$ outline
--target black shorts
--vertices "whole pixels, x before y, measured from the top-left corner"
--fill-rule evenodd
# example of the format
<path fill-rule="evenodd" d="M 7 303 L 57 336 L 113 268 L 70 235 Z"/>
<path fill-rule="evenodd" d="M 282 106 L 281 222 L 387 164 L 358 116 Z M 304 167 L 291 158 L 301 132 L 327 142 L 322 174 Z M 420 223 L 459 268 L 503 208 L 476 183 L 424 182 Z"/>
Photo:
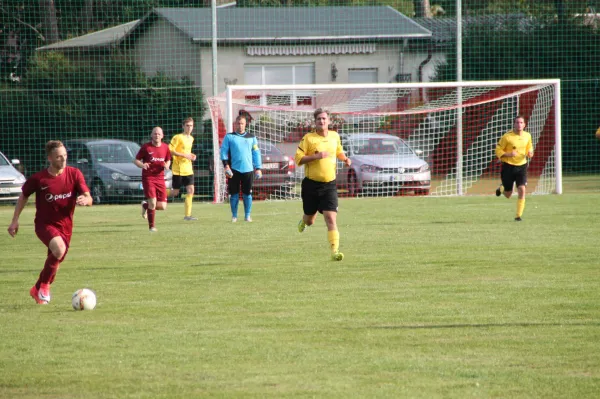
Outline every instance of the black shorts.
<path fill-rule="evenodd" d="M 501 171 L 501 177 L 502 183 L 504 190 L 509 192 L 513 190 L 513 185 L 515 182 L 517 187 L 527 185 L 527 164 L 517 166 L 502 162 Z"/>
<path fill-rule="evenodd" d="M 233 176 L 227 180 L 228 187 L 228 191 L 230 195 L 239 194 L 240 190 L 240 183 L 241 187 L 242 193 L 248 195 L 252 193 L 252 189 L 254 174 L 253 172 L 241 173 L 235 170 L 232 170 Z"/>
<path fill-rule="evenodd" d="M 174 173 L 172 180 L 172 188 L 174 189 L 178 189 L 182 187 L 182 186 L 186 186 L 193 185 L 194 183 L 194 174 L 185 176 L 175 175 Z"/>
<path fill-rule="evenodd" d="M 301 187 L 301 196 L 303 203 L 303 210 L 305 215 L 314 215 L 318 212 L 323 213 L 323 211 L 332 211 L 337 212 L 338 208 L 338 199 L 336 181 L 326 182 L 328 183 L 314 181 L 304 177 Z"/>

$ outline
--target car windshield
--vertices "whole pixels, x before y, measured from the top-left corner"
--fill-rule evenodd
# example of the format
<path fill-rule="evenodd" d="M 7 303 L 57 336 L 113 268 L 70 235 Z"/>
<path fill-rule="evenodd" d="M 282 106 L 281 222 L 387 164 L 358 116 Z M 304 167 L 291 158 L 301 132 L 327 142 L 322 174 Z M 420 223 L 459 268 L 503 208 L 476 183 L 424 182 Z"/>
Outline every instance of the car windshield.
<path fill-rule="evenodd" d="M 0 166 L 5 166 L 10 165 L 10 164 L 3 154 L 1 152 L 0 155 Z"/>
<path fill-rule="evenodd" d="M 353 152 L 356 155 L 395 155 L 393 154 L 408 155 L 413 154 L 412 149 L 401 140 L 384 138 L 367 138 L 363 139 L 353 139 L 350 144 Z"/>
<path fill-rule="evenodd" d="M 89 145 L 89 148 L 95 161 L 99 163 L 129 163 L 133 161 L 140 148 L 139 144 L 133 143 L 118 142 L 116 143 L 102 143 Z"/>
<path fill-rule="evenodd" d="M 268 156 L 272 157 L 277 156 L 281 156 L 282 154 L 280 150 L 276 147 L 274 143 L 270 142 L 260 141 L 258 141 L 259 148 L 263 156 Z"/>

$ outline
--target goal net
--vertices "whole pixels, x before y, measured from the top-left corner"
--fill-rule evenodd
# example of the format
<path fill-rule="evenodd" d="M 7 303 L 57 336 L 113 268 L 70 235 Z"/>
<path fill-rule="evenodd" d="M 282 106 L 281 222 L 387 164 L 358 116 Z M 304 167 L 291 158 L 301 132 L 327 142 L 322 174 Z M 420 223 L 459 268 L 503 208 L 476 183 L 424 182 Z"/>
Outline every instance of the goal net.
<path fill-rule="evenodd" d="M 218 150 L 226 133 L 233 131 L 233 122 L 242 109 L 253 116 L 246 130 L 258 138 L 263 160 L 263 179 L 255 182 L 253 196 L 264 199 L 299 199 L 303 167 L 296 167 L 293 160 L 298 143 L 303 135 L 314 129 L 314 109 L 323 108 L 330 112 L 330 130 L 336 130 L 340 135 L 345 152 L 353 160 L 350 168 L 338 162 L 337 183 L 340 196 L 383 196 L 416 195 L 448 196 L 463 195 L 491 195 L 500 182 L 500 164 L 495 155 L 495 147 L 501 136 L 512 128 L 514 117 L 523 115 L 527 123 L 526 130 L 532 134 L 534 153 L 528 168 L 528 191 L 533 194 L 561 193 L 560 132 L 560 84 L 558 80 L 533 80 L 529 81 L 508 81 L 384 84 L 265 86 L 229 86 L 225 93 L 208 99 L 213 126 L 214 171 L 214 202 L 223 202 L 227 195 L 226 181 Z"/>

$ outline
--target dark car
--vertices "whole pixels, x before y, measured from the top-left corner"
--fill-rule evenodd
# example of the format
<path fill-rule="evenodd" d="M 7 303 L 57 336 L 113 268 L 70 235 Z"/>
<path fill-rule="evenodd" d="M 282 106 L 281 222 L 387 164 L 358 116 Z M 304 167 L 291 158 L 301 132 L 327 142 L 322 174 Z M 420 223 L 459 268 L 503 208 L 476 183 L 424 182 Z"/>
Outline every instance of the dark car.
<path fill-rule="evenodd" d="M 258 143 L 261 154 L 262 162 L 262 179 L 254 179 L 253 192 L 253 196 L 259 198 L 267 198 L 272 195 L 273 196 L 283 198 L 289 197 L 294 188 L 295 184 L 294 178 L 295 166 L 294 160 L 280 151 L 274 143 L 266 140 L 258 139 Z"/>
<path fill-rule="evenodd" d="M 90 189 L 95 204 L 101 204 L 109 202 L 125 202 L 144 199 L 142 184 L 142 170 L 132 163 L 140 148 L 139 144 L 131 141 L 110 139 L 78 139 L 64 141 L 68 155 L 69 163 L 81 170 Z M 165 174 L 165 180 L 167 188 L 171 188 L 172 182 L 172 174 L 169 169 Z"/>

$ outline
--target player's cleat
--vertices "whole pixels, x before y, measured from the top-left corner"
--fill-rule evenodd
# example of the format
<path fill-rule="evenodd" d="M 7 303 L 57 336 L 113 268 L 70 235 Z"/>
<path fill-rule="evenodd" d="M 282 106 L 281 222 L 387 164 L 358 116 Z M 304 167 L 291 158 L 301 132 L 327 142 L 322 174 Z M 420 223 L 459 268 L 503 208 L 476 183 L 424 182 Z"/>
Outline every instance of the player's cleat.
<path fill-rule="evenodd" d="M 48 302 L 46 303 L 50 302 L 51 297 L 50 290 L 50 286 L 51 285 L 42 283 L 40 284 L 40 288 L 38 291 L 38 298 L 43 301 Z"/>
<path fill-rule="evenodd" d="M 304 221 L 305 220 L 301 219 L 298 224 L 298 230 L 300 233 L 304 232 L 307 226 Z"/>
<path fill-rule="evenodd" d="M 198 219 L 198 218 L 191 216 L 185 216 L 184 219 L 184 221 L 197 221 Z"/>
<path fill-rule="evenodd" d="M 522 221 L 522 218 L 520 217 L 516 217 L 514 220 L 518 222 Z"/>
<path fill-rule="evenodd" d="M 236 223 L 238 221 L 237 217 L 232 217 L 231 221 L 232 223 Z"/>
<path fill-rule="evenodd" d="M 142 218 L 147 219 L 147 201 L 142 201 L 141 204 L 142 210 L 141 214 Z"/>
<path fill-rule="evenodd" d="M 37 304 L 41 304 L 44 305 L 48 304 L 48 301 L 46 300 L 41 299 L 39 295 L 39 292 L 35 285 L 30 289 L 30 296 L 35 300 Z"/>
<path fill-rule="evenodd" d="M 252 222 L 252 218 L 249 216 L 244 219 L 246 222 Z"/>
<path fill-rule="evenodd" d="M 153 233 L 158 231 L 159 230 L 155 227 L 150 227 L 149 230 L 149 232 Z"/>
<path fill-rule="evenodd" d="M 332 254 L 332 260 L 336 261 L 340 261 L 343 260 L 344 256 L 342 252 L 337 251 Z"/>
<path fill-rule="evenodd" d="M 501 196 L 502 193 L 501 188 L 503 186 L 500 186 L 496 189 L 495 194 L 497 197 Z"/>

